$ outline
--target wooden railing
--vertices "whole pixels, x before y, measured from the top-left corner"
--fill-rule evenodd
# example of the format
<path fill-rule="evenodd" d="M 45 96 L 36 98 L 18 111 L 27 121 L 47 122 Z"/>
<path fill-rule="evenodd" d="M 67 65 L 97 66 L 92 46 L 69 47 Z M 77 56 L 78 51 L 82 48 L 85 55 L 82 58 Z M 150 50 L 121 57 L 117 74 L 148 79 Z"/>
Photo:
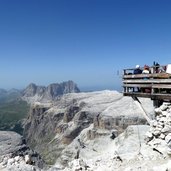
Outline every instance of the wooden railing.
<path fill-rule="evenodd" d="M 171 74 L 165 72 L 164 68 L 167 68 L 164 66 L 162 66 L 163 70 L 160 70 L 163 72 L 157 73 L 156 74 L 156 69 L 153 65 L 151 68 L 150 66 L 150 74 L 133 74 L 133 70 L 135 69 L 124 69 L 123 80 L 123 95 L 126 96 L 130 96 L 145 97 L 150 98 L 155 100 L 156 99 L 167 100 L 171 100 Z"/>

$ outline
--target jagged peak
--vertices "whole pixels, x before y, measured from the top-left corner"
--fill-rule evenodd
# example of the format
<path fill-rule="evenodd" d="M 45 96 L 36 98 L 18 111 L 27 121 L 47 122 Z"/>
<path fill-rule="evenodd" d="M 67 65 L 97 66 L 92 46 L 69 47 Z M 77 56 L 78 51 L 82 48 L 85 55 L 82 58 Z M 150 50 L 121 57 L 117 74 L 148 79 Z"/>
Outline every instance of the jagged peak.
<path fill-rule="evenodd" d="M 23 94 L 23 99 L 29 101 L 46 101 L 55 99 L 55 98 L 64 94 L 78 92 L 80 92 L 79 88 L 78 88 L 76 83 L 75 83 L 71 80 L 60 83 L 54 83 L 50 84 L 46 87 L 47 86 L 37 86 L 36 84 L 32 83 L 29 84 L 24 90 L 22 94 Z"/>

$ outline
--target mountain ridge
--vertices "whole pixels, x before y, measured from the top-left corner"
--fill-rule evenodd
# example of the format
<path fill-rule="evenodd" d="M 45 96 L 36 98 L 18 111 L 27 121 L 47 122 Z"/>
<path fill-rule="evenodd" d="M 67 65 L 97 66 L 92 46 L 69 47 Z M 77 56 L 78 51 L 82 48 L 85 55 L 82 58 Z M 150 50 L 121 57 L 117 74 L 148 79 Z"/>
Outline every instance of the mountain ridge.
<path fill-rule="evenodd" d="M 60 83 L 54 83 L 50 84 L 47 86 L 39 86 L 33 83 L 30 83 L 22 92 L 22 99 L 28 102 L 29 103 L 34 103 L 36 101 L 45 101 L 43 102 L 51 101 L 64 94 L 71 93 L 76 93 L 80 92 L 80 89 L 78 88 L 76 83 L 75 83 L 71 80 Z"/>

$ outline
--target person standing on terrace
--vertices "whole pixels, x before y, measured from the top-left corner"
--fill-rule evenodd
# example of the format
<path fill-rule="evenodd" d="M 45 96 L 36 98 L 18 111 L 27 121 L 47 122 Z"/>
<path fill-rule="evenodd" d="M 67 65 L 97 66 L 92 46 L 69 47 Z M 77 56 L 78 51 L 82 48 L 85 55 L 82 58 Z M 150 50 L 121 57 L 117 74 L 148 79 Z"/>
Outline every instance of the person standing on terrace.
<path fill-rule="evenodd" d="M 144 70 L 141 72 L 144 74 L 150 74 L 149 66 L 148 65 L 144 65 Z"/>
<path fill-rule="evenodd" d="M 142 72 L 142 70 L 141 70 L 139 65 L 136 65 L 136 68 L 133 72 L 133 74 L 141 74 Z"/>
<path fill-rule="evenodd" d="M 133 70 L 133 74 L 142 74 L 142 70 L 141 70 L 139 65 L 136 65 L 136 67 L 134 71 Z M 140 88 L 138 86 L 137 88 L 137 92 L 140 92 Z M 133 91 L 134 91 L 134 90 L 133 89 Z"/>

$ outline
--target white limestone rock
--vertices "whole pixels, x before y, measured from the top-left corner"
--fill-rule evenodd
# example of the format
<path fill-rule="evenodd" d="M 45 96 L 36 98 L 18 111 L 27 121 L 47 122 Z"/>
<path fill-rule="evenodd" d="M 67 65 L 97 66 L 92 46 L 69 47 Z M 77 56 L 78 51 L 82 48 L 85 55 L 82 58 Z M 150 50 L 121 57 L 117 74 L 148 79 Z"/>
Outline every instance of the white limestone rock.
<path fill-rule="evenodd" d="M 169 113 L 166 111 L 162 111 L 162 116 L 167 117 L 165 116 Z"/>
<path fill-rule="evenodd" d="M 159 122 L 161 118 L 161 116 L 156 116 L 156 121 L 158 121 Z"/>
<path fill-rule="evenodd" d="M 171 169 L 169 159 L 170 161 L 169 155 L 171 155 L 171 136 L 169 132 L 170 130 L 171 124 L 167 119 L 171 118 L 170 114 L 170 110 L 171 106 L 167 103 L 160 108 L 156 109 L 158 113 L 155 119 L 150 123 L 150 127 L 146 128 L 142 126 L 130 126 L 121 134 L 113 140 L 109 139 L 106 135 L 93 139 L 87 139 L 86 133 L 93 128 L 93 123 L 92 126 L 84 130 L 80 133 L 79 138 L 84 143 L 85 147 L 83 148 L 78 147 L 78 142 L 77 144 L 75 139 L 69 146 L 69 147 L 62 152 L 64 156 L 64 151 L 73 154 L 77 151 L 74 151 L 76 148 L 80 150 L 79 153 L 79 160 L 84 160 L 83 165 L 77 161 L 68 161 L 70 167 L 63 170 L 66 171 L 72 171 L 81 167 L 83 171 L 85 165 L 89 166 L 88 171 L 124 171 L 170 171 Z M 113 109 L 112 107 L 107 110 L 105 110 L 105 114 Z M 146 136 L 148 140 L 148 143 L 143 141 Z"/>
<path fill-rule="evenodd" d="M 35 164 L 38 164 L 43 163 L 41 159 L 37 157 L 41 157 L 34 151 L 29 149 L 29 146 L 28 148 L 24 142 L 23 144 L 22 136 L 14 132 L 8 131 L 0 131 L 0 170 L 5 171 L 31 171 L 33 167 L 32 165 L 27 165 L 23 158 L 18 155 L 20 155 L 22 156 L 28 153 L 31 155 L 34 153 L 34 159 L 37 163 Z M 34 169 L 36 171 L 40 170 L 39 168 L 35 166 Z M 40 159 L 40 163 L 39 161 Z"/>
<path fill-rule="evenodd" d="M 168 106 L 164 104 L 160 106 L 161 111 L 166 111 L 164 110 L 168 109 Z"/>
<path fill-rule="evenodd" d="M 171 133 L 171 125 L 169 125 L 165 124 L 164 128 L 160 131 L 163 133 L 167 133 L 165 132 L 170 133 Z"/>
<path fill-rule="evenodd" d="M 171 133 L 169 133 L 165 138 L 166 143 L 169 143 L 171 140 Z"/>
<path fill-rule="evenodd" d="M 166 106 L 170 106 L 171 108 L 171 103 L 169 102 L 163 102 L 162 106 L 163 105 Z"/>
<path fill-rule="evenodd" d="M 166 136 L 165 134 L 161 133 L 159 137 L 160 139 L 164 140 Z"/>
<path fill-rule="evenodd" d="M 154 110 L 157 115 L 163 114 L 162 113 L 162 112 L 161 108 L 155 108 Z"/>
<path fill-rule="evenodd" d="M 167 154 L 170 155 L 171 155 L 171 148 L 168 147 L 167 150 Z"/>
<path fill-rule="evenodd" d="M 156 127 L 158 124 L 159 123 L 155 120 L 151 120 L 150 122 L 150 126 Z"/>
<path fill-rule="evenodd" d="M 19 162 L 20 158 L 20 156 L 17 156 L 13 159 L 17 162 Z"/>
<path fill-rule="evenodd" d="M 8 158 L 6 157 L 4 157 L 2 164 L 4 166 L 6 166 L 8 162 Z"/>
<path fill-rule="evenodd" d="M 153 133 L 154 136 L 159 136 L 161 133 L 161 131 L 159 130 L 155 130 Z"/>
<path fill-rule="evenodd" d="M 126 170 L 133 171 L 153 171 L 152 168 L 156 167 L 160 168 L 160 165 L 166 165 L 168 160 L 167 157 L 165 159 L 159 152 L 155 151 L 149 146 L 145 144 L 144 140 L 145 132 L 150 128 L 147 126 L 129 126 L 124 133 L 120 134 L 115 140 L 111 140 L 106 137 L 100 137 L 96 140 L 86 141 L 86 147 L 80 150 L 80 158 L 72 161 L 68 163 L 69 166 L 62 170 L 65 171 L 73 171 L 80 168 L 81 170 L 86 171 L 84 170 L 91 171 L 122 171 Z M 158 141 L 158 145 L 162 144 L 164 141 L 160 140 L 162 141 Z M 81 133 L 80 138 L 86 134 Z M 52 167 L 49 171 L 53 171 Z M 92 148 L 96 151 L 91 151 Z M 163 149 L 158 149 L 162 152 Z M 71 144 L 72 147 L 75 144 Z M 84 161 L 81 163 L 78 161 Z M 85 169 L 86 167 L 87 165 L 87 169 Z"/>
<path fill-rule="evenodd" d="M 31 163 L 31 159 L 29 155 L 25 155 L 24 158 L 26 164 L 30 164 Z"/>
<path fill-rule="evenodd" d="M 167 120 L 167 118 L 165 117 L 161 117 L 159 121 L 162 122 L 166 122 Z"/>
<path fill-rule="evenodd" d="M 165 124 L 165 123 L 158 121 L 158 125 L 161 125 L 159 127 L 163 128 Z"/>
<path fill-rule="evenodd" d="M 147 131 L 145 135 L 147 136 L 145 137 L 152 138 L 153 136 L 153 134 L 152 133 L 148 131 L 148 133 Z"/>
<path fill-rule="evenodd" d="M 10 158 L 9 160 L 8 158 L 7 165 L 8 166 L 13 165 L 15 162 L 14 158 Z"/>
<path fill-rule="evenodd" d="M 163 122 L 161 125 L 161 121 L 160 123 L 159 121 L 155 129 L 158 130 L 164 129 L 163 128 L 163 124 L 162 126 Z"/>
<path fill-rule="evenodd" d="M 18 134 L 14 132 L 8 131 L 0 131 L 0 158 L 1 160 L 1 156 L 10 154 L 18 150 L 23 147 L 25 146 L 22 146 L 22 139 L 21 135 Z"/>

